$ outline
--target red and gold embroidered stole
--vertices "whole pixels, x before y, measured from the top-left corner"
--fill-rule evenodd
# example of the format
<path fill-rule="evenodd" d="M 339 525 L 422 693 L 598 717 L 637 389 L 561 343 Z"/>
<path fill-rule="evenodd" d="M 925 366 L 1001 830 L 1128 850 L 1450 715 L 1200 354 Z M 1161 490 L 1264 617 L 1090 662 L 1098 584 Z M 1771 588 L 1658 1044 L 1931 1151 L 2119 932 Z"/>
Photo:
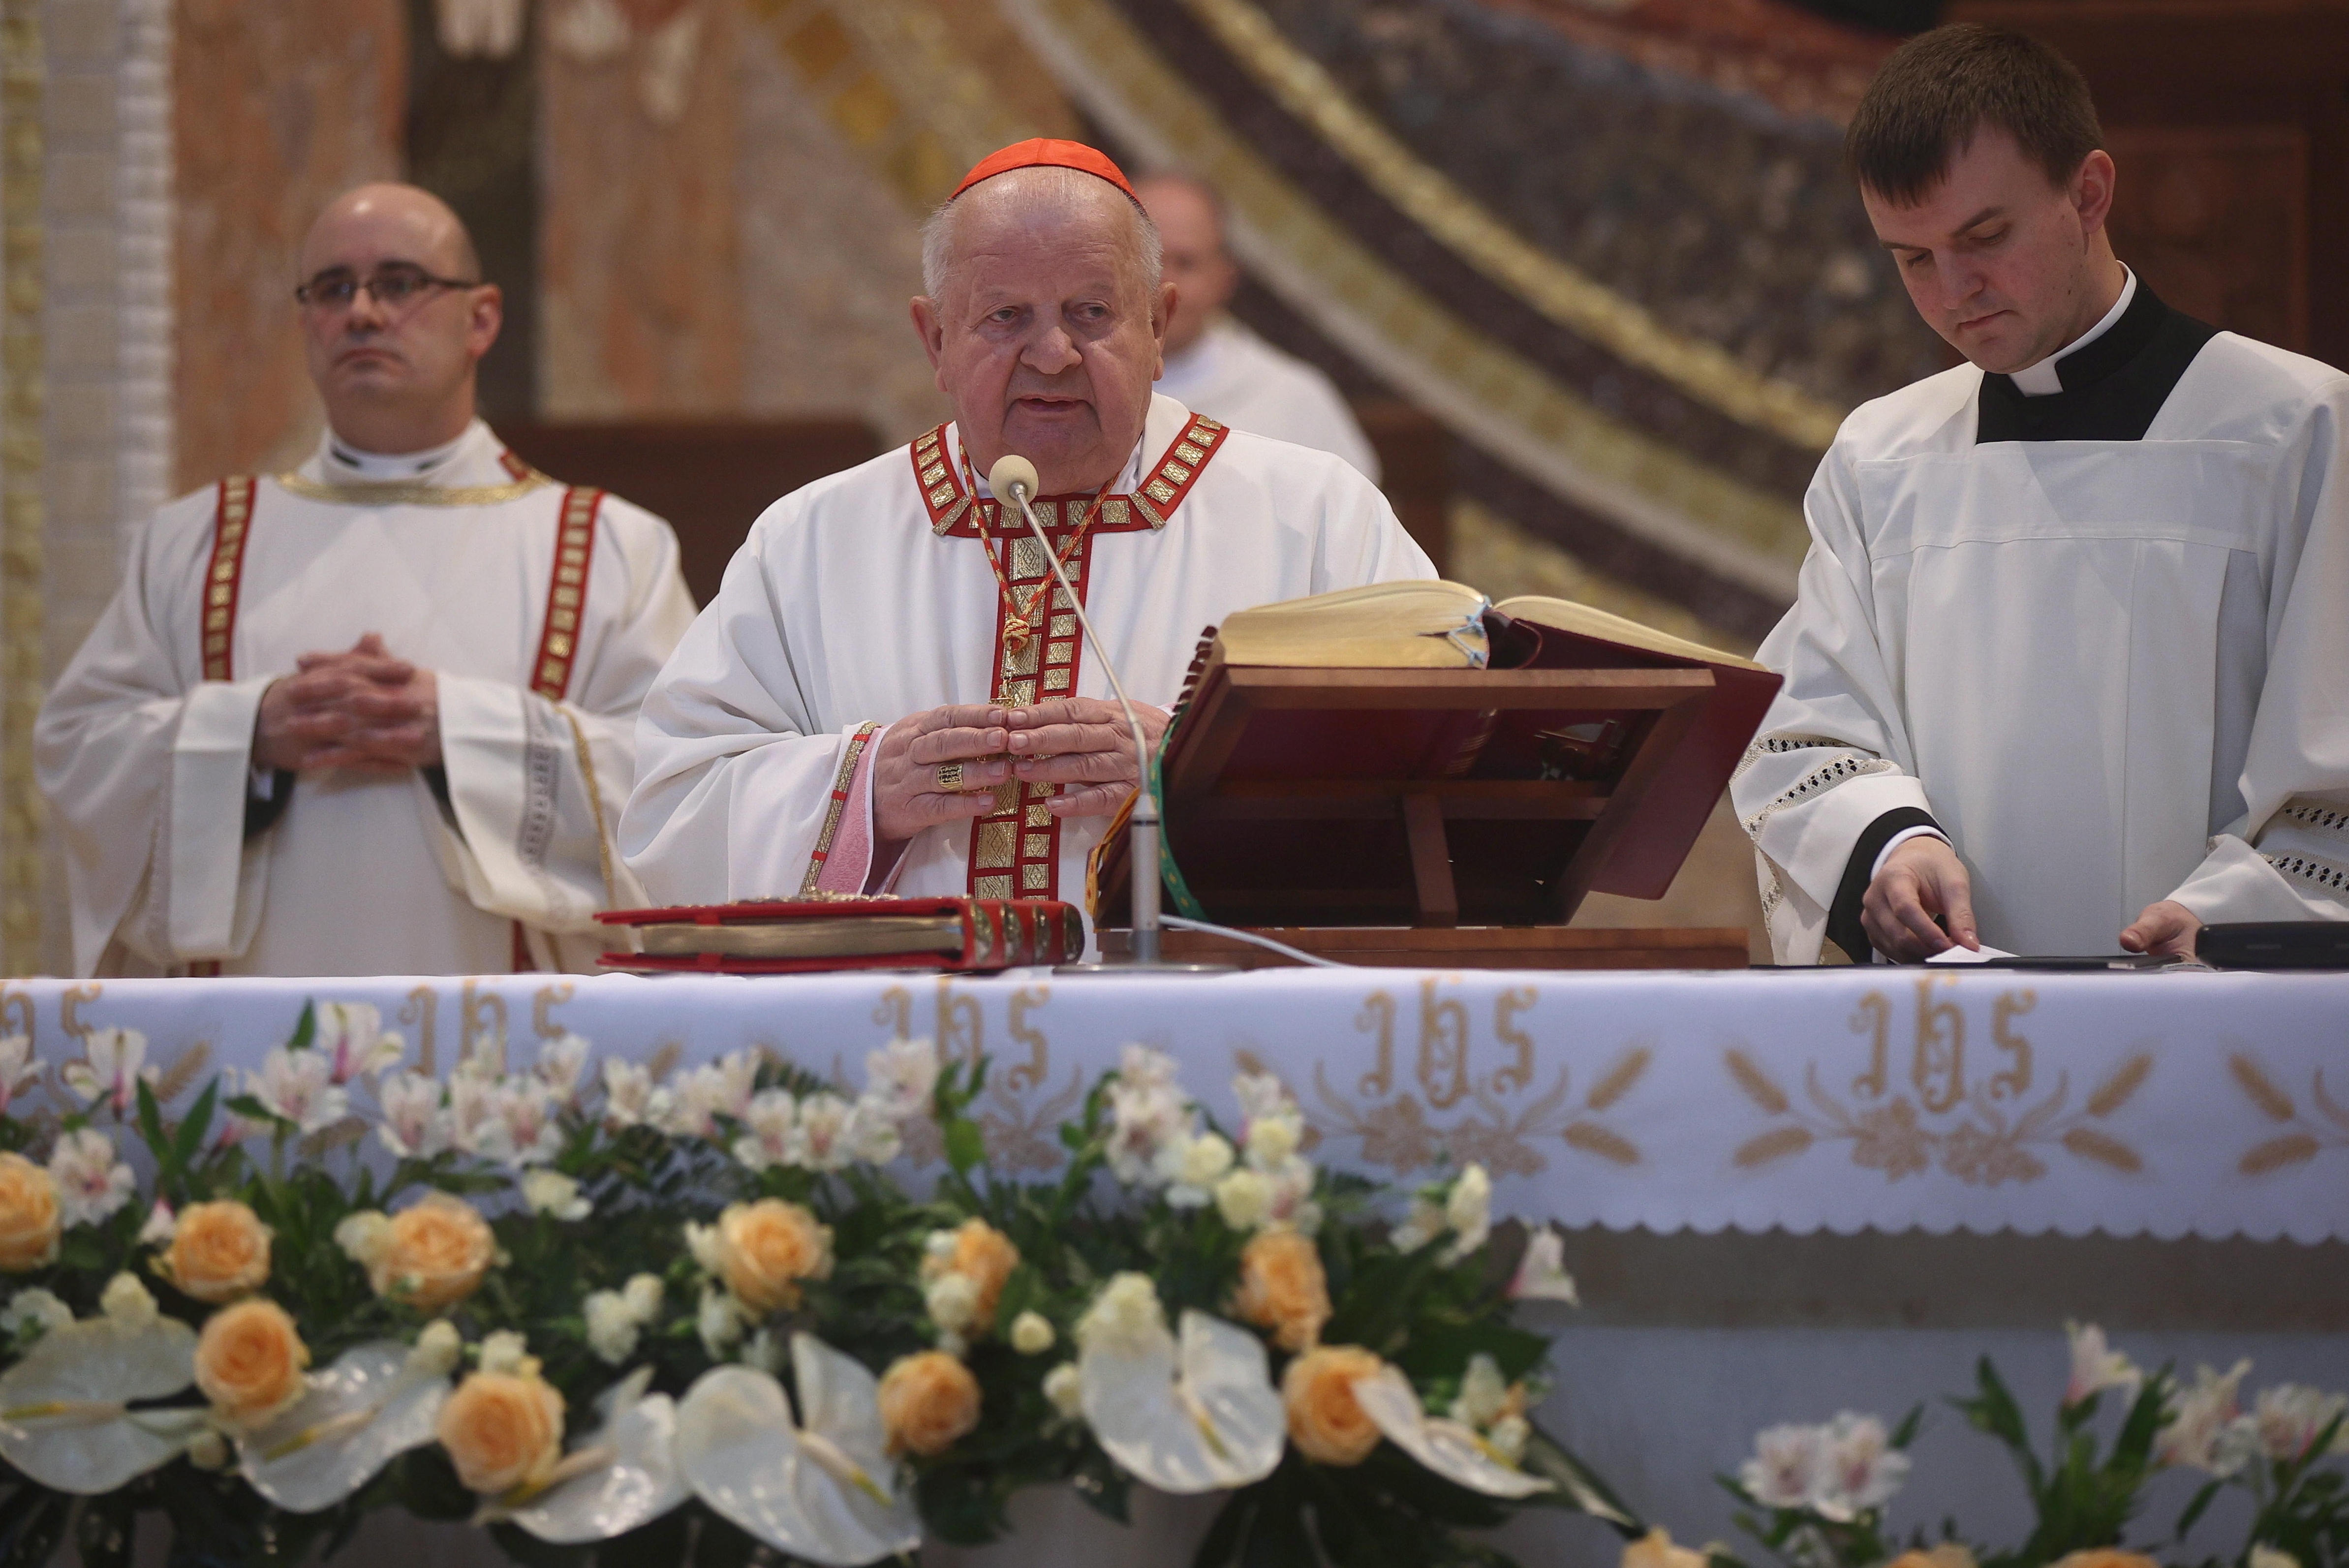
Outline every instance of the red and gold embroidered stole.
<path fill-rule="evenodd" d="M 1058 898 L 1058 864 L 1062 825 L 1047 805 L 1059 785 L 1014 781 L 998 788 L 994 810 L 972 823 L 968 888 L 971 896 L 983 899 Z M 940 425 L 913 442 L 910 455 L 934 533 L 942 537 L 975 539 L 999 557 L 1004 576 L 1023 604 L 1051 574 L 1043 551 L 1017 512 L 967 490 Z M 1166 525 L 1228 433 L 1225 425 L 1195 415 L 1131 494 L 1109 495 L 1101 500 L 1101 513 L 1062 563 L 1081 603 L 1086 598 L 1090 560 L 1102 535 L 1157 531 Z M 999 593 L 990 688 L 995 702 L 1018 707 L 1076 694 L 1082 661 L 1082 639 L 1072 607 L 1055 585 L 1040 625 L 1016 652 L 1008 646 L 1009 620 L 1016 612 Z M 1042 498 L 1031 504 L 1054 553 L 1069 547 L 1094 498 L 1078 495 Z"/>

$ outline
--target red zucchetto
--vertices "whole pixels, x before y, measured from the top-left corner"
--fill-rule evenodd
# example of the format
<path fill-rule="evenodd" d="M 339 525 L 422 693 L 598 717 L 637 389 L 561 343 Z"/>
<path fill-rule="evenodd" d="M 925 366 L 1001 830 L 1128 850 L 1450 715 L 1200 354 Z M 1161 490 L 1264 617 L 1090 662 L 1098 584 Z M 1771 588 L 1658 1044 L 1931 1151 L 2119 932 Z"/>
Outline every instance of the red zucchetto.
<path fill-rule="evenodd" d="M 988 156 L 971 169 L 948 198 L 949 202 L 981 181 L 1015 170 L 1032 167 L 1062 167 L 1091 174 L 1110 183 L 1139 204 L 1129 181 L 1114 162 L 1099 150 L 1073 140 L 1040 138 L 1017 142 Z"/>

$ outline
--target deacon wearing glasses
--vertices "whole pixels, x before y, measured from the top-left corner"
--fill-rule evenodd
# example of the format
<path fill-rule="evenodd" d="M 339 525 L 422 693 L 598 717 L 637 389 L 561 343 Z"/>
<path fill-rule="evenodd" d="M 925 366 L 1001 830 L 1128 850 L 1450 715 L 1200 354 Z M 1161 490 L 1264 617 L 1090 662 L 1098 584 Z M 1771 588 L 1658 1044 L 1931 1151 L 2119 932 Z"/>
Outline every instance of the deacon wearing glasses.
<path fill-rule="evenodd" d="M 45 705 L 36 733 L 38 771 L 67 855 L 78 973 L 311 975 L 471 973 L 586 967 L 598 949 L 593 913 L 639 897 L 611 839 L 634 779 L 634 726 L 640 699 L 694 615 L 668 526 L 617 498 L 548 480 L 514 457 L 474 414 L 476 366 L 500 332 L 502 304 L 456 214 L 420 189 L 377 183 L 339 197 L 309 232 L 294 294 L 327 428 L 316 453 L 294 473 L 226 480 L 169 504 L 131 543 L 123 586 Z"/>

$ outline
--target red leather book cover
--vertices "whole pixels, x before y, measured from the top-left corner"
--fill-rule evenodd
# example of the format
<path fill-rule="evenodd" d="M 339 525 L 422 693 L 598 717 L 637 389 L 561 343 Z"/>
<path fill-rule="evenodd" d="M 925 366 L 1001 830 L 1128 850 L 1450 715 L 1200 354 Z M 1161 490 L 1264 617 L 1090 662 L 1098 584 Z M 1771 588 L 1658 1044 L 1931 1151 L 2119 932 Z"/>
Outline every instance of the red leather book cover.
<path fill-rule="evenodd" d="M 1075 905 L 1061 901 L 938 898 L 857 898 L 812 901 L 747 901 L 725 904 L 665 907 L 606 912 L 596 918 L 607 925 L 628 927 L 777 927 L 827 922 L 826 934 L 847 934 L 846 923 L 876 920 L 959 921 L 959 945 L 951 952 L 926 940 L 901 950 L 812 952 L 794 956 L 753 956 L 722 952 L 610 952 L 601 958 L 605 967 L 648 972 L 784 974 L 867 969 L 926 968 L 947 972 L 981 972 L 1030 965 L 1073 962 L 1082 955 L 1085 930 Z M 850 940 L 843 946 L 864 947 L 870 944 Z M 671 943 L 690 939 L 673 934 Z"/>

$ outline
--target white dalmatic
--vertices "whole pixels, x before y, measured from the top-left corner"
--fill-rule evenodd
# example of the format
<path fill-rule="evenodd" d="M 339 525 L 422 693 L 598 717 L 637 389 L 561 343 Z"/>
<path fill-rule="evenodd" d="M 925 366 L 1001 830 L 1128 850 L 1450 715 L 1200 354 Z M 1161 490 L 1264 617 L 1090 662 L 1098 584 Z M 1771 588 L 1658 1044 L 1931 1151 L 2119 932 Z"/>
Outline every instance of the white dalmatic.
<path fill-rule="evenodd" d="M 860 892 L 1084 900 L 1086 857 L 1107 826 L 1102 817 L 1054 819 L 1047 805 L 1057 786 L 1006 784 L 988 817 L 921 831 L 895 867 L 874 864 L 870 756 L 885 726 L 936 707 L 1112 695 L 1025 525 L 974 488 L 951 424 L 897 450 L 786 496 L 761 516 L 707 608 L 647 698 L 638 734 L 638 784 L 620 828 L 626 856 L 656 900 L 687 903 Z M 1207 628 L 1240 608 L 1381 581 L 1434 575 L 1380 492 L 1351 467 L 1328 455 L 1228 429 L 1155 396 L 1134 461 L 1104 498 L 1046 497 L 1035 508 L 1134 701 L 1172 707 Z"/>
<path fill-rule="evenodd" d="M 295 474 L 225 480 L 167 505 L 133 543 L 123 586 L 51 694 L 37 727 L 39 777 L 66 845 L 80 973 L 424 974 L 589 967 L 603 945 L 593 913 L 638 898 L 610 839 L 632 778 L 636 705 L 694 614 L 667 524 L 613 496 L 559 484 L 527 469 L 478 420 L 453 446 L 418 462 L 348 455 L 329 439 Z M 262 694 L 308 652 L 341 652 L 372 631 L 393 655 L 437 671 L 441 770 L 256 772 L 250 757 Z"/>
<path fill-rule="evenodd" d="M 1856 841 L 1888 811 L 1930 812 L 1967 863 L 1982 941 L 2020 954 L 2106 954 L 2147 904 L 2175 898 L 2204 921 L 2349 919 L 2349 377 L 2313 361 L 2222 332 L 2199 349 L 2137 439 L 1975 439 L 1983 373 L 1962 366 L 1861 407 L 1845 424 L 1806 501 L 1813 540 L 1801 576 L 1800 601 L 1757 655 L 1788 679 L 1733 789 L 1736 808 L 1758 846 L 1774 947 L 1783 962 L 1813 962 Z"/>
<path fill-rule="evenodd" d="M 1326 451 L 1343 459 L 1375 483 L 1381 478 L 1378 456 L 1334 383 L 1319 367 L 1271 346 L 1238 322 L 1220 316 L 1183 354 L 1167 356 L 1157 390 L 1198 412 L 1239 430 Z"/>

